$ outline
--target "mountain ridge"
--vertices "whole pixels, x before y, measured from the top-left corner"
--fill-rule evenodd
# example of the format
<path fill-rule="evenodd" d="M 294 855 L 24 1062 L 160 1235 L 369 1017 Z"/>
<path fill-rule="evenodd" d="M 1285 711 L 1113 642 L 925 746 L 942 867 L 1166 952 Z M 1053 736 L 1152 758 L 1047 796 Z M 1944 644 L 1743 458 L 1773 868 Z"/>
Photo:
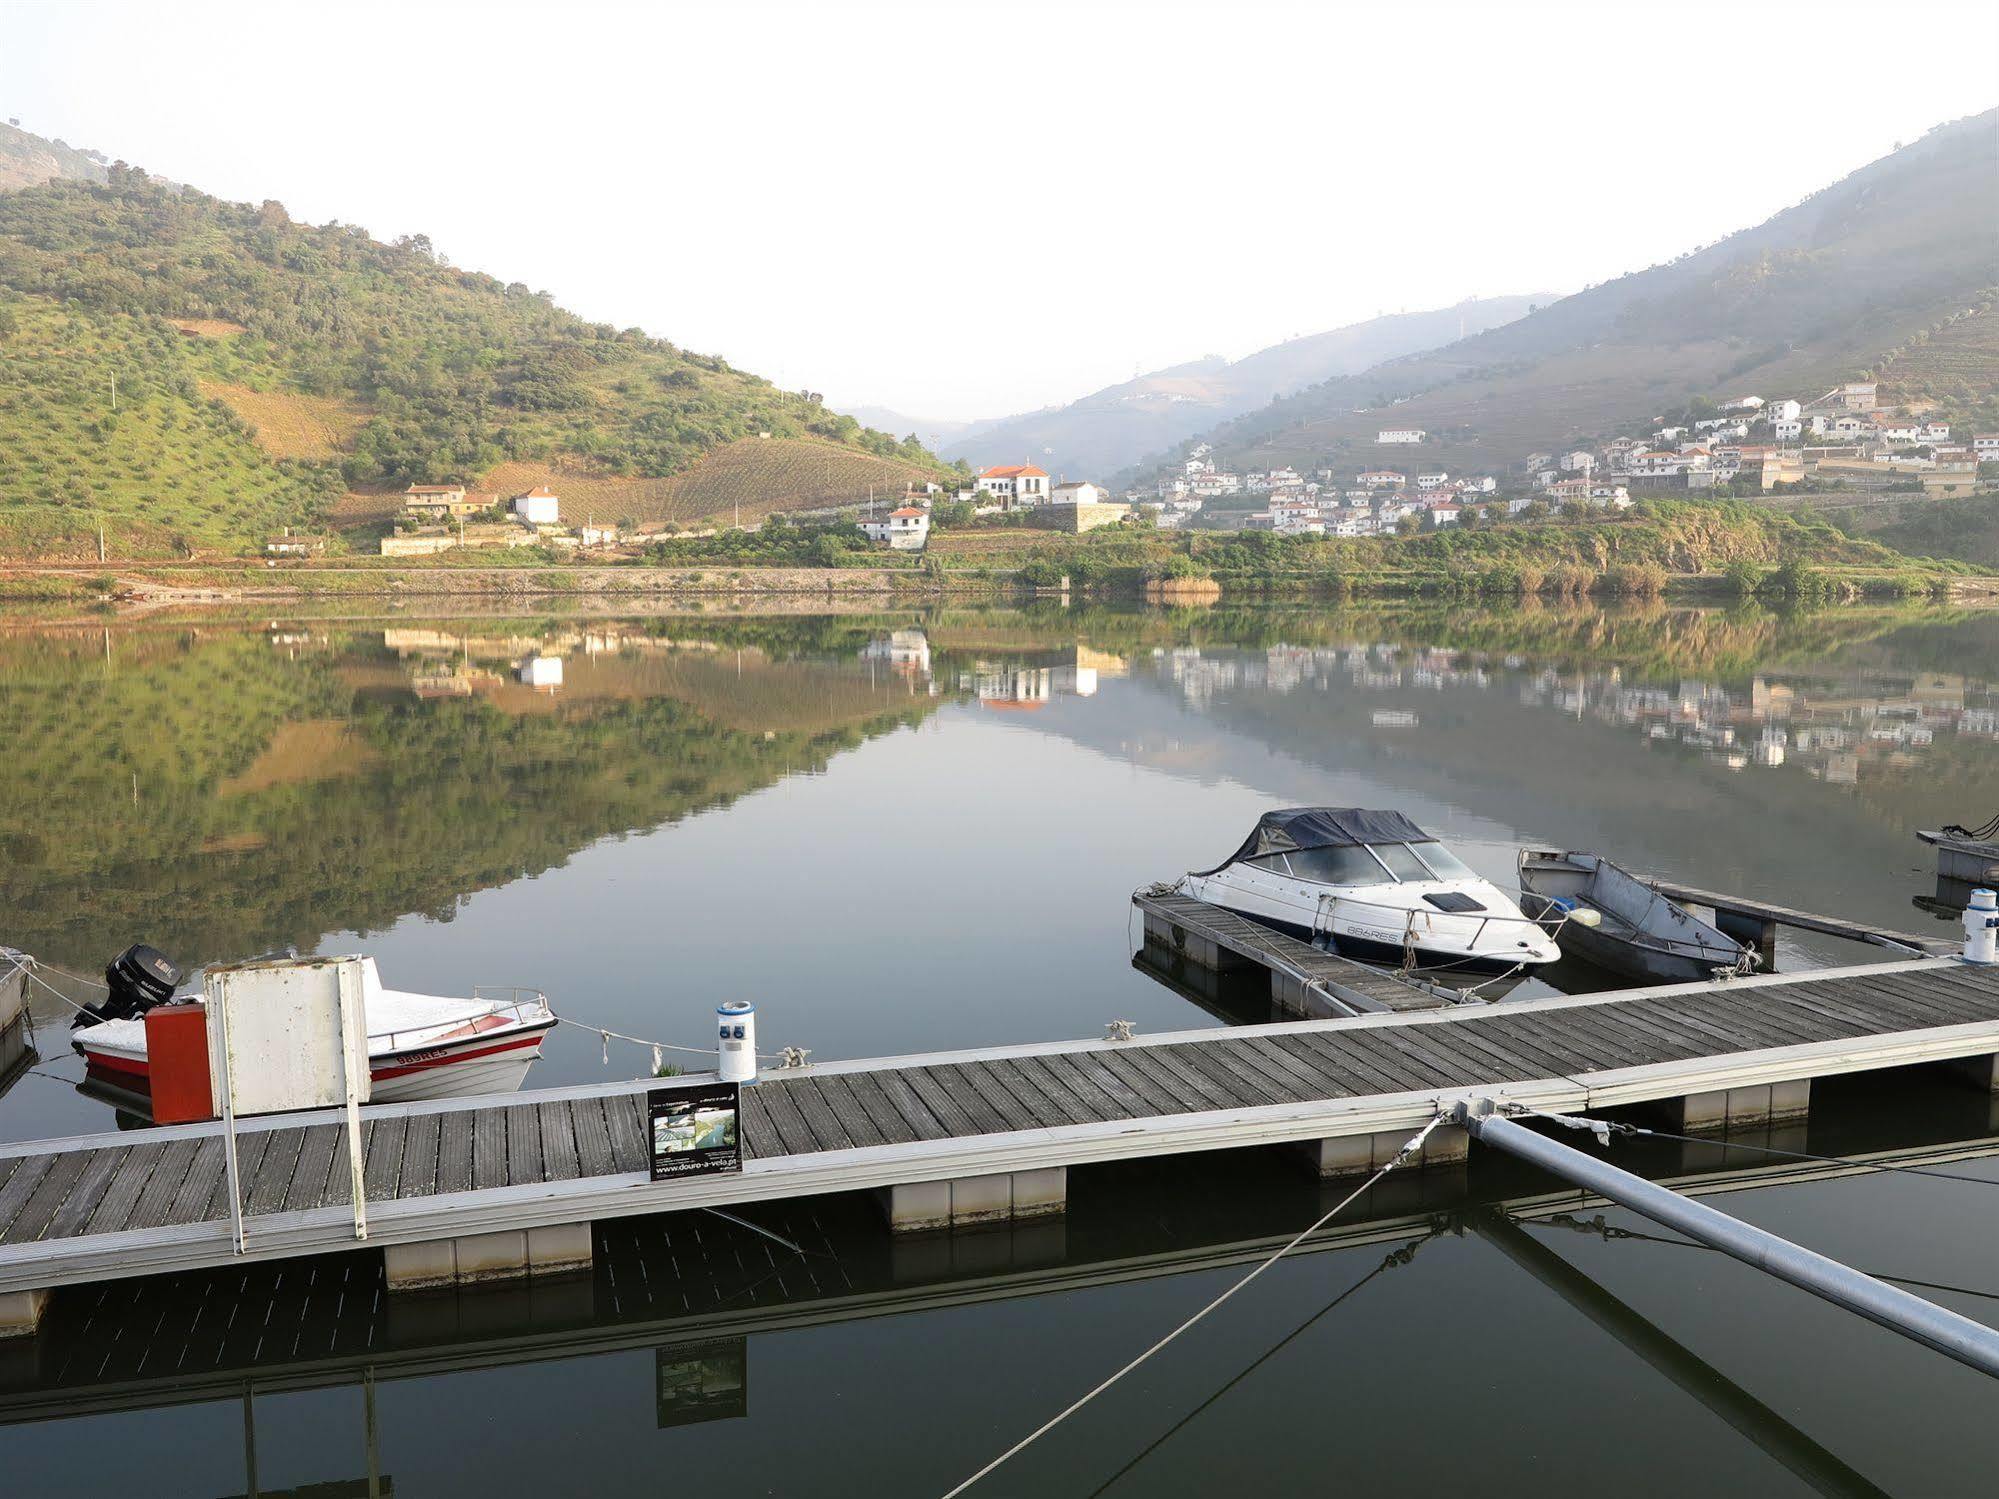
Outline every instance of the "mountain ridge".
<path fill-rule="evenodd" d="M 1451 307 L 1389 314 L 1282 341 L 1233 360 L 1211 354 L 1140 374 L 1066 403 L 964 425 L 936 445 L 941 456 L 974 464 L 1028 461 L 1078 477 L 1100 479 L 1127 467 L 1158 447 L 1328 377 L 1361 369 L 1382 359 L 1431 348 L 1468 330 L 1499 326 L 1554 298 L 1546 294 L 1467 299 Z"/>
<path fill-rule="evenodd" d="M 1999 181 L 1999 109 L 1944 124 L 1763 221 L 1680 257 L 1584 290 L 1501 327 L 1316 385 L 1198 434 L 1239 466 L 1378 466 L 1392 456 L 1454 471 L 1489 471 L 1515 467 L 1531 448 L 1557 452 L 1678 408 L 1695 394 L 1809 395 L 1872 371 L 1891 350 L 1989 337 L 1989 312 L 1965 320 L 1966 310 L 1989 305 L 1999 272 L 1991 231 L 1994 181 Z M 1395 426 L 1420 427 L 1431 436 L 1420 448 L 1383 448 L 1371 438 L 1393 403 Z M 1999 385 L 1999 368 L 1981 368 L 1974 358 L 1968 390 L 1941 393 L 1977 408 Z M 1167 447 L 1120 477 L 1140 479 L 1175 456 Z M 1901 378 L 1913 388 L 1925 382 L 1905 362 Z"/>

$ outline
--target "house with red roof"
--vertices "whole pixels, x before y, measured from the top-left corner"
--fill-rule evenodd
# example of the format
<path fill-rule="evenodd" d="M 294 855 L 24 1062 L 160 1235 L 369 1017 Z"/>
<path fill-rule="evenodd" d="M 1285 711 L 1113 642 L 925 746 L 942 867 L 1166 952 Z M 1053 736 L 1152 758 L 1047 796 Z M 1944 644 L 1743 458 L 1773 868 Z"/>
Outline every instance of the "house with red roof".
<path fill-rule="evenodd" d="M 988 467 L 977 476 L 975 486 L 977 493 L 1007 509 L 1046 503 L 1050 498 L 1049 475 L 1037 466 L 1028 464 Z"/>

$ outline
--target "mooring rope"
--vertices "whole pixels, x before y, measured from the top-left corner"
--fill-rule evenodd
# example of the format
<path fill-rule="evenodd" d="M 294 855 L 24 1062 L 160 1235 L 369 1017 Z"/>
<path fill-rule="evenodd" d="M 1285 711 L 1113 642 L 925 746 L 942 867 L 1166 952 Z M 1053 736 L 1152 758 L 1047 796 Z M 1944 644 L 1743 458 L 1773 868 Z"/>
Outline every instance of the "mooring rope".
<path fill-rule="evenodd" d="M 955 1499 L 1097 1397 L 1209 1315 L 1325 1225 L 1420 1149 L 1431 1133 L 1445 1121 L 1443 1114 L 1436 1114 L 1387 1162 L 1340 1202 L 1221 1293 L 1111 1375 L 943 1495 L 941 1499 Z"/>
<path fill-rule="evenodd" d="M 1092 1492 L 1092 1499 L 1105 1493 L 1161 1446 L 1334 1310 L 1386 1271 L 1410 1263 L 1417 1250 L 1435 1238 L 1441 1230 L 1433 1229 L 1428 1233 L 1409 1241 L 1387 1255 L 1363 1276 L 1334 1297 L 1310 1317 L 1261 1354 L 1129 1460 Z"/>
<path fill-rule="evenodd" d="M 1931 1168 L 1782 1149 L 1718 1137 L 1689 1135 L 1647 1128 L 1623 1122 L 1557 1114 L 1514 1105 L 1507 1111 L 1545 1120 L 1573 1129 L 1588 1130 L 1607 1143 L 1608 1135 L 1641 1136 L 1742 1151 L 1863 1170 L 1919 1176 L 1996 1188 L 1999 1180 Z"/>
<path fill-rule="evenodd" d="M 88 1008 L 66 995 L 42 978 L 35 969 L 46 965 L 26 954 L 18 954 L 15 965 L 7 974 L 0 977 L 11 977 L 14 972 L 24 973 L 27 978 L 67 1005 L 81 1013 L 89 1013 Z M 67 974 L 62 970 L 51 967 L 51 971 L 76 980 L 76 976 Z M 89 982 L 78 978 L 78 982 Z"/>
<path fill-rule="evenodd" d="M 667 1051 L 711 1057 L 719 1056 L 718 1048 L 701 1048 L 652 1040 L 593 1025 L 565 1016 L 558 1016 L 556 1021 L 600 1036 L 604 1043 L 603 1062 L 608 1065 L 608 1040 L 615 1039 L 652 1049 L 655 1074 L 663 1063 L 661 1054 Z M 776 1052 L 756 1052 L 759 1061 L 774 1061 L 784 1068 L 802 1067 L 810 1053 L 809 1049 L 785 1047 Z"/>

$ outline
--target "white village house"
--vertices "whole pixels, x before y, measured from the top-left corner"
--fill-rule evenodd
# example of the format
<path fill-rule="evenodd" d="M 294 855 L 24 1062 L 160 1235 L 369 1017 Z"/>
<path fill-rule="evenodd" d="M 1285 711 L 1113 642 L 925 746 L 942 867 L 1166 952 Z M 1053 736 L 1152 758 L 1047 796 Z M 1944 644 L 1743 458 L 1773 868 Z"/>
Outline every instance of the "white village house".
<path fill-rule="evenodd" d="M 1101 504 L 1110 502 L 1110 492 L 1103 487 L 1088 481 L 1065 481 L 1057 484 L 1051 492 L 1051 503 L 1073 505 Z"/>
<path fill-rule="evenodd" d="M 1392 428 L 1378 430 L 1377 444 L 1419 444 L 1424 440 L 1425 434 L 1423 429 L 1404 428 Z"/>
<path fill-rule="evenodd" d="M 895 509 L 886 516 L 865 518 L 859 522 L 860 529 L 870 540 L 898 550 L 921 550 L 927 542 L 930 520 L 929 511 L 917 506 L 906 506 Z"/>
<path fill-rule="evenodd" d="M 980 494 L 988 496 L 1006 508 L 1034 505 L 1046 502 L 1050 494 L 1049 477 L 1044 470 L 1031 464 L 989 467 L 977 476 L 975 487 Z"/>
<path fill-rule="evenodd" d="M 512 501 L 512 508 L 519 521 L 530 526 L 554 526 L 560 524 L 558 496 L 543 484 L 517 497 Z"/>

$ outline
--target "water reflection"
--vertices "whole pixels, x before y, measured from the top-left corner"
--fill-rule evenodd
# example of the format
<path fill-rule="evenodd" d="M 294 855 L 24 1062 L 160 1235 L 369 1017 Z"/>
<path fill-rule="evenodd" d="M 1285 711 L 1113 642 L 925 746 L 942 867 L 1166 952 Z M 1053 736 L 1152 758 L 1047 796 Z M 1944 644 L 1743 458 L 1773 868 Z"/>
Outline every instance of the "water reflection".
<path fill-rule="evenodd" d="M 278 948 L 370 950 L 413 987 L 453 993 L 470 978 L 527 974 L 578 1019 L 675 1042 L 718 997 L 754 995 L 793 1040 L 826 1057 L 1095 1035 L 1112 1016 L 1155 1030 L 1213 1022 L 1227 1012 L 1158 987 L 1116 955 L 1134 886 L 1213 862 L 1264 809 L 1311 802 L 1398 806 L 1457 845 L 1479 872 L 1510 886 L 1517 844 L 1596 848 L 1632 868 L 1896 925 L 1931 882 L 1915 828 L 1983 818 L 1999 800 L 1999 710 L 1985 666 L 1999 633 L 1988 618 L 1880 609 L 1791 618 L 1760 611 L 1356 608 L 1130 612 L 1048 606 L 843 616 L 410 619 L 18 629 L 1 634 L 0 939 L 84 975 L 134 939 L 161 945 L 186 966 Z M 0 1106 L 0 1134 L 104 1127 L 24 1078 Z M 605 1077 L 598 1045 L 556 1037 L 535 1076 L 544 1085 Z M 37 1023 L 63 1025 L 61 1001 L 37 996 Z M 1008 961 L 966 963 L 999 941 Z"/>

